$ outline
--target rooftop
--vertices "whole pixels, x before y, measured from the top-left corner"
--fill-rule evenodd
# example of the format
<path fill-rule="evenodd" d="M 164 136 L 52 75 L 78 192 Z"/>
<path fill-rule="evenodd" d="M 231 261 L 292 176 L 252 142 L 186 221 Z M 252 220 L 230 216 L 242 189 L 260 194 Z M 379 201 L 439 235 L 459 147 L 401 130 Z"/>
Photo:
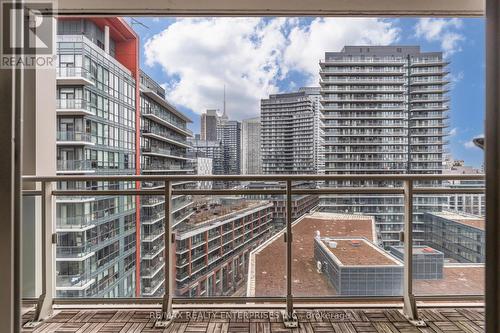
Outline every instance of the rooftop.
<path fill-rule="evenodd" d="M 224 203 L 215 203 L 207 201 L 206 205 L 198 203 L 196 208 L 196 210 L 186 223 L 184 223 L 178 227 L 178 235 L 179 239 L 183 239 L 216 227 L 243 216 L 249 214 L 267 207 L 271 207 L 272 205 L 269 201 L 261 200 L 240 200 L 230 204 Z"/>
<path fill-rule="evenodd" d="M 485 222 L 484 218 L 477 216 L 469 214 L 455 212 L 449 211 L 443 211 L 441 212 L 434 212 L 429 214 L 449 220 L 458 223 L 478 229 L 485 231 Z"/>
<path fill-rule="evenodd" d="M 293 233 L 292 266 L 292 289 L 294 296 L 332 296 L 338 294 L 325 275 L 318 273 L 314 253 L 314 237 L 317 231 L 322 235 L 334 238 L 365 238 L 364 243 L 371 241 L 376 244 L 376 236 L 372 217 L 346 214 L 318 213 L 311 213 L 294 222 L 292 229 Z M 251 253 L 250 258 L 249 276 L 247 288 L 247 296 L 284 296 L 286 292 L 286 244 L 283 240 L 283 232 L 280 232 L 257 248 Z M 442 295 L 445 290 L 448 295 L 478 295 L 484 293 L 484 265 L 478 264 L 445 264 L 443 271 L 443 279 L 437 280 L 413 280 L 413 292 L 418 295 Z M 373 264 L 373 258 L 356 254 L 344 257 L 342 252 L 338 252 L 338 258 L 344 265 L 357 264 Z M 414 253 L 425 251 L 426 247 L 416 247 Z M 364 244 L 360 249 L 366 249 L 370 245 Z M 344 247 L 341 241 L 336 248 Z"/>
<path fill-rule="evenodd" d="M 371 216 L 325 213 L 311 213 L 295 221 L 292 227 L 294 244 L 292 252 L 293 268 L 292 286 L 294 295 L 320 296 L 336 294 L 325 277 L 317 272 L 316 263 L 314 259 L 314 237 L 318 231 L 322 234 L 332 237 L 339 236 L 352 236 L 363 237 L 369 240 L 376 240 L 374 220 Z M 248 296 L 282 296 L 286 294 L 286 262 L 286 244 L 283 240 L 283 230 L 253 251 L 250 258 L 249 276 L 247 290 Z"/>
<path fill-rule="evenodd" d="M 422 246 L 414 245 L 413 248 L 413 254 L 441 254 L 443 253 L 429 246 Z M 402 246 L 393 246 L 391 247 L 403 254 L 404 252 L 404 247 Z"/>
<path fill-rule="evenodd" d="M 362 238 L 331 238 L 325 237 L 320 239 L 321 241 L 329 252 L 344 266 L 385 266 L 389 265 L 392 266 L 396 265 L 400 266 L 401 262 L 392 257 L 379 248 L 374 245 L 370 242 Z M 335 243 L 335 247 L 331 247 L 331 243 Z"/>
<path fill-rule="evenodd" d="M 427 280 L 413 279 L 413 290 L 415 295 L 440 295 L 444 294 L 451 295 L 480 295 L 484 294 L 485 276 L 485 269 L 484 265 L 478 264 L 445 264 L 443 271 L 443 279 L 433 280 Z"/>

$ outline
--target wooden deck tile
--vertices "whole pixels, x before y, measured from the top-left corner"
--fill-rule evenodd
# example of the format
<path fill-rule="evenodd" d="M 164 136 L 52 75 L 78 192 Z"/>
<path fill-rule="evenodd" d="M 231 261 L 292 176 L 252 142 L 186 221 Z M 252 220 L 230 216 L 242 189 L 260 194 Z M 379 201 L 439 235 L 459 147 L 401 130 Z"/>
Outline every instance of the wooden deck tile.
<path fill-rule="evenodd" d="M 447 333 L 455 332 L 474 333 L 484 333 L 484 309 L 466 308 L 453 309 L 449 308 L 431 309 L 426 308 L 419 311 L 420 317 L 426 321 L 428 327 L 418 328 L 409 323 L 399 309 L 343 309 L 307 312 L 303 310 L 298 311 L 299 327 L 295 329 L 285 329 L 280 316 L 242 316 L 235 312 L 225 316 L 205 317 L 191 313 L 186 313 L 179 317 L 166 329 L 159 329 L 154 327 L 154 317 L 151 310 L 144 309 L 138 310 L 125 309 L 121 310 L 57 310 L 53 316 L 33 330 L 24 332 L 39 333 L 65 332 L 72 333 L 196 333 L 200 332 L 215 333 L 345 333 Z M 22 320 L 27 320 L 26 314 Z M 311 315 L 316 313 L 320 316 Z"/>

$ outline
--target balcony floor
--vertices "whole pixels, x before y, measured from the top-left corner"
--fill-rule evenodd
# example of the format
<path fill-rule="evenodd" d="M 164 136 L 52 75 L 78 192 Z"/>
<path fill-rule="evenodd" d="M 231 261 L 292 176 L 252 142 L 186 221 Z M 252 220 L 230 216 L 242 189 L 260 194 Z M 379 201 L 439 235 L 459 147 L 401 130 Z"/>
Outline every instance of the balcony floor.
<path fill-rule="evenodd" d="M 164 330 L 153 328 L 154 322 L 152 315 L 157 309 L 118 310 L 106 309 L 56 310 L 54 316 L 37 327 L 33 332 L 76 332 L 80 333 L 93 332 L 175 332 L 179 333 L 188 332 L 250 332 L 254 333 L 263 332 L 304 332 L 311 333 L 320 332 L 349 333 L 368 332 L 385 333 L 440 332 L 465 332 L 469 333 L 484 332 L 484 308 L 426 308 L 419 311 L 420 317 L 425 320 L 428 326 L 424 328 L 416 328 L 409 323 L 398 309 L 332 309 L 323 311 L 315 310 L 311 312 L 304 310 L 297 311 L 300 322 L 299 329 L 292 330 L 284 328 L 280 318 L 276 316 L 278 310 L 272 310 L 265 312 L 258 310 L 246 313 L 253 315 L 251 319 L 238 316 L 241 312 L 204 311 L 196 312 L 197 318 L 187 312 L 183 312 L 170 327 Z M 312 319 L 310 314 L 318 311 L 325 316 L 321 319 Z M 29 319 L 33 312 L 28 312 L 22 317 L 25 321 Z M 271 314 L 271 319 L 263 317 Z M 204 313 L 206 318 L 200 318 Z M 207 318 L 208 314 L 213 318 Z"/>

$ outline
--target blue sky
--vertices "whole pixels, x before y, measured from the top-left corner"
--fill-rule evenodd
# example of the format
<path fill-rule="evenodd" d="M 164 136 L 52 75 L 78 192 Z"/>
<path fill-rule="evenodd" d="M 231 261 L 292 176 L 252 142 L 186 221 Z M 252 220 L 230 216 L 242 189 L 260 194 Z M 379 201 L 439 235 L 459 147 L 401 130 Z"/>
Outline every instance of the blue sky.
<path fill-rule="evenodd" d="M 448 67 L 450 81 L 450 143 L 448 147 L 454 158 L 465 160 L 467 164 L 480 167 L 483 162 L 483 152 L 471 144 L 471 139 L 484 133 L 485 83 L 484 20 L 479 18 L 447 19 L 420 19 L 316 18 L 232 18 L 194 19 L 136 18 L 147 27 L 133 23 L 134 28 L 140 36 L 141 52 L 140 62 L 143 70 L 166 88 L 167 99 L 194 120 L 190 127 L 195 133 L 199 133 L 199 114 L 208 108 L 222 109 L 224 84 L 227 91 L 227 111 L 230 117 L 239 120 L 259 115 L 259 100 L 271 93 L 291 91 L 304 85 L 317 85 L 319 67 L 318 63 L 326 51 L 338 51 L 345 45 L 420 45 L 423 51 L 442 51 L 451 63 Z"/>

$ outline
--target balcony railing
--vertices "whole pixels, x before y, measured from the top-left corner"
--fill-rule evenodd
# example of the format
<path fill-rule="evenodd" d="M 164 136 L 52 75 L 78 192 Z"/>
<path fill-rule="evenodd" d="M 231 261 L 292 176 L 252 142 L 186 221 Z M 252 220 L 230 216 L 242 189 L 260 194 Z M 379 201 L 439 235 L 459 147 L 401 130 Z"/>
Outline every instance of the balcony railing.
<path fill-rule="evenodd" d="M 190 298 L 189 302 L 195 303 L 204 302 L 252 302 L 282 302 L 286 309 L 286 316 L 291 319 L 294 315 L 294 301 L 311 302 L 328 302 L 356 300 L 400 301 L 404 302 L 404 312 L 410 319 L 418 320 L 416 301 L 420 296 L 415 296 L 412 285 L 413 275 L 414 226 L 421 225 L 415 221 L 414 200 L 426 195 L 436 196 L 457 193 L 480 194 L 484 193 L 484 187 L 451 188 L 447 187 L 426 187 L 421 184 L 438 183 L 447 180 L 485 180 L 483 175 L 400 174 L 396 175 L 368 174 L 352 175 L 268 175 L 234 176 L 226 175 L 214 176 L 170 175 L 115 175 L 83 175 L 42 177 L 32 176 L 23 176 L 24 184 L 37 184 L 39 190 L 23 190 L 23 196 L 41 196 L 41 208 L 45 213 L 41 215 L 42 233 L 42 269 L 43 275 L 42 292 L 37 303 L 44 308 L 50 308 L 52 304 L 59 302 L 52 287 L 55 278 L 52 268 L 54 264 L 52 237 L 56 222 L 53 201 L 53 197 L 89 196 L 161 196 L 165 197 L 163 228 L 166 232 L 153 249 L 162 252 L 164 265 L 164 279 L 158 277 L 163 285 L 146 292 L 153 294 L 157 289 L 165 293 L 162 299 L 148 299 L 147 302 L 161 302 L 164 313 L 172 314 L 172 302 L 187 302 L 186 298 L 174 297 L 174 285 L 176 277 L 174 271 L 176 247 L 173 230 L 173 197 L 183 195 L 235 195 L 239 196 L 258 195 L 281 195 L 286 197 L 286 226 L 284 231 L 286 247 L 285 254 L 285 270 L 286 295 L 277 297 L 214 297 Z M 404 218 L 401 223 L 404 227 L 400 239 L 403 244 L 402 265 L 403 286 L 401 296 L 359 296 L 354 298 L 346 296 L 304 296 L 294 297 L 292 288 L 293 276 L 292 253 L 295 239 L 299 234 L 293 237 L 293 203 L 292 196 L 301 195 L 338 195 L 387 194 L 401 196 L 403 210 L 401 214 Z M 55 190 L 55 182 L 77 182 L 92 181 L 103 181 L 116 182 L 120 181 L 163 182 L 165 187 L 158 189 L 77 190 Z M 258 189 L 173 189 L 172 184 L 180 181 L 264 181 L 285 182 L 285 187 Z M 294 182 L 388 182 L 392 186 L 384 187 L 337 187 L 303 188 L 292 186 Z M 192 269 L 212 268 L 219 259 L 224 260 L 226 253 L 224 249 L 236 248 L 243 245 L 235 236 L 233 242 L 229 242 L 220 254 L 216 253 L 209 256 L 209 263 L 195 264 Z M 257 224 L 257 228 L 252 231 L 254 238 L 269 230 L 267 226 Z M 484 295 L 465 295 L 459 299 L 481 300 Z M 76 278 L 69 278 L 62 285 L 83 284 Z M 457 300 L 452 295 L 440 295 L 435 297 L 440 300 Z M 154 264 L 148 272 L 151 273 L 163 264 Z M 63 249 L 58 255 L 73 255 Z M 85 301 L 99 303 L 102 299 L 88 299 Z M 221 238 L 232 231 L 223 229 Z M 186 275 L 186 272 L 178 272 L 177 277 Z M 156 252 L 152 250 L 147 253 L 156 256 Z M 43 311 L 38 315 L 42 317 L 48 313 Z M 120 298 L 114 298 L 112 302 L 120 302 Z M 146 300 L 140 298 L 135 301 L 139 303 Z M 81 297 L 73 301 L 82 302 Z M 424 296 L 428 299 L 434 296 Z M 66 298 L 65 302 L 72 302 Z"/>
<path fill-rule="evenodd" d="M 57 163 L 57 170 L 60 171 L 89 171 L 93 170 L 93 169 L 91 161 L 87 160 L 58 160 Z"/>
<path fill-rule="evenodd" d="M 87 69 L 79 67 L 58 67 L 57 70 L 57 76 L 58 84 L 77 85 L 89 85 L 93 84 L 95 79 Z"/>
<path fill-rule="evenodd" d="M 92 143 L 92 138 L 90 133 L 81 132 L 75 131 L 58 131 L 57 134 L 57 141 L 66 142 L 88 143 L 88 144 Z"/>
<path fill-rule="evenodd" d="M 89 115 L 93 114 L 89 104 L 86 100 L 82 99 L 57 99 L 56 107 L 57 111 L 62 114 L 81 115 Z"/>

